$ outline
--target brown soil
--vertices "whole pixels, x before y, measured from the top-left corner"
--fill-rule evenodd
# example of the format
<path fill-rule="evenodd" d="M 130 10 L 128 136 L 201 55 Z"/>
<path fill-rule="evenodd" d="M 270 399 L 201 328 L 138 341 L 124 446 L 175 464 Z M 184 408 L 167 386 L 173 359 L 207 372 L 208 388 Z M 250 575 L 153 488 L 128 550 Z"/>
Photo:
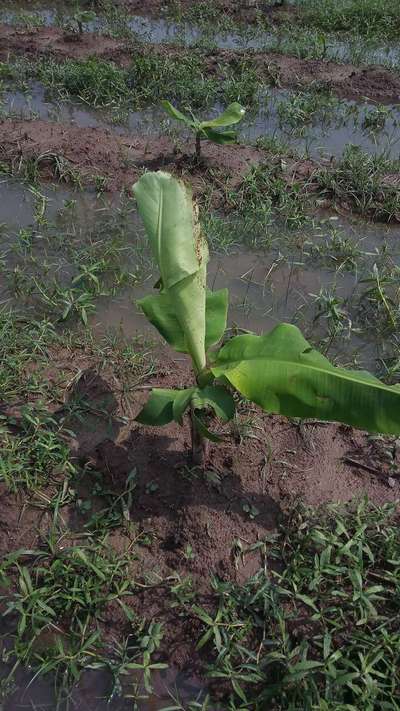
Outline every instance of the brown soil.
<path fill-rule="evenodd" d="M 102 178 L 102 189 L 112 192 L 129 189 L 145 170 L 165 170 L 183 178 L 192 185 L 194 194 L 200 202 L 206 195 L 213 207 L 222 207 L 228 212 L 232 207 L 229 196 L 230 190 L 239 190 L 251 168 L 266 166 L 269 171 L 276 165 L 276 172 L 289 186 L 294 184 L 312 199 L 321 193 L 317 178 L 318 171 L 334 169 L 335 162 L 324 161 L 319 163 L 308 159 L 286 159 L 283 164 L 280 157 L 250 146 L 220 146 L 206 141 L 202 142 L 202 157 L 200 161 L 195 159 L 193 141 L 174 143 L 168 137 L 118 136 L 105 129 L 76 127 L 70 124 L 54 123 L 38 120 L 0 120 L 0 161 L 9 165 L 12 174 L 23 173 L 26 165 L 44 180 L 59 180 L 74 184 L 78 180 L 83 185 L 98 185 L 95 178 Z M 325 208 L 334 207 L 338 212 L 347 213 L 357 209 L 357 203 L 351 201 L 351 193 L 342 198 L 337 198 L 328 191 L 323 191 L 323 204 L 319 201 L 320 206 Z M 386 196 L 383 189 L 381 194 L 377 196 L 368 213 L 372 219 L 380 219 L 380 207 Z M 382 176 L 382 188 L 397 189 L 400 178 L 398 174 Z M 390 220 L 400 221 L 400 213 L 394 213 Z"/>
<path fill-rule="evenodd" d="M 207 472 L 190 470 L 188 422 L 182 427 L 147 428 L 137 425 L 133 419 L 147 398 L 148 391 L 133 388 L 129 400 L 114 371 L 103 370 L 88 351 L 63 349 L 51 353 L 52 368 L 46 375 L 51 382 L 63 385 L 61 398 L 50 407 L 54 417 L 64 420 L 65 427 L 76 434 L 69 442 L 76 460 L 102 472 L 106 486 L 118 496 L 126 487 L 127 474 L 136 468 L 138 484 L 129 514 L 131 529 L 117 529 L 110 534 L 109 543 L 118 551 L 127 550 L 132 540 L 148 536 L 146 545 L 136 546 L 131 568 L 132 578 L 139 582 L 158 575 L 160 580 L 178 574 L 182 580 L 190 575 L 199 594 L 196 603 L 207 604 L 211 593 L 209 575 L 214 573 L 222 579 L 242 582 L 257 570 L 262 562 L 258 552 L 247 553 L 242 559 L 234 556 L 234 545 L 239 539 L 245 549 L 274 532 L 285 513 L 297 500 L 314 505 L 332 501 L 343 501 L 366 494 L 377 504 L 400 499 L 400 477 L 390 474 L 385 453 L 392 444 L 376 442 L 363 433 L 343 426 L 313 422 L 296 425 L 280 417 L 264 415 L 256 410 L 242 411 L 239 417 L 240 427 L 237 431 L 225 430 L 226 439 L 223 444 L 211 447 Z M 188 611 L 186 615 L 170 606 L 164 583 L 160 582 L 143 590 L 130 604 L 149 619 L 162 619 L 165 623 L 165 646 L 171 663 L 193 668 L 197 659 L 194 646 L 199 634 L 198 624 Z M 0 486 L 0 553 L 5 554 L 18 548 L 37 549 L 51 528 L 53 512 L 43 513 L 43 508 L 34 508 L 44 500 L 31 493 L 29 501 L 11 494 Z M 168 352 L 162 352 L 162 366 L 148 384 L 164 387 L 183 387 L 192 381 L 186 362 L 173 360 Z M 61 509 L 62 520 L 73 533 L 62 537 L 64 547 L 78 534 L 85 522 L 72 504 Z M 123 614 L 117 605 L 111 605 L 105 616 L 105 631 L 112 636 L 124 632 Z M 81 498 L 91 497 L 94 509 L 104 507 L 104 502 L 91 495 L 91 468 L 77 487 Z M 92 414 L 76 419 L 66 415 L 66 406 L 76 399 L 89 405 Z M 50 501 L 57 491 L 54 481 L 45 492 Z M 244 510 L 245 506 L 255 507 L 253 520 Z M 157 486 L 155 493 L 151 493 L 149 485 Z"/>
<path fill-rule="evenodd" d="M 313 86 L 318 85 L 328 88 L 343 98 L 354 99 L 366 98 L 383 103 L 397 103 L 400 99 L 400 78 L 396 73 L 382 67 L 371 66 L 359 67 L 349 64 L 338 64 L 330 61 L 301 59 L 276 53 L 266 53 L 246 51 L 214 50 L 204 57 L 206 71 L 223 75 L 225 66 L 235 67 L 245 57 L 253 59 L 260 75 L 283 87 Z M 22 54 L 33 58 L 42 55 L 50 55 L 62 60 L 68 58 L 83 59 L 93 55 L 105 59 L 111 59 L 122 66 L 129 66 L 134 53 L 147 54 L 158 54 L 162 56 L 180 55 L 188 50 L 172 45 L 147 45 L 130 48 L 122 41 L 85 32 L 81 39 L 73 42 L 58 28 L 37 28 L 30 30 L 0 25 L 0 59 L 5 59 L 10 54 Z"/>
<path fill-rule="evenodd" d="M 113 191 L 132 186 L 144 170 L 164 169 L 181 175 L 192 183 L 195 193 L 200 194 L 204 189 L 206 183 L 214 188 L 214 204 L 222 200 L 225 189 L 238 187 L 250 168 L 262 161 L 264 154 L 255 148 L 243 146 L 227 147 L 206 143 L 202 147 L 202 161 L 194 160 L 194 145 L 189 142 L 177 148 L 166 136 L 156 138 L 137 136 L 122 137 L 113 135 L 110 131 L 90 128 L 81 128 L 66 124 L 24 120 L 7 120 L 0 123 L 0 160 L 8 162 L 15 170 L 22 160 L 34 160 L 42 179 L 54 179 L 54 174 L 67 181 L 73 181 L 73 172 L 77 172 L 84 183 L 92 183 L 94 176 L 106 177 L 106 189 Z"/>

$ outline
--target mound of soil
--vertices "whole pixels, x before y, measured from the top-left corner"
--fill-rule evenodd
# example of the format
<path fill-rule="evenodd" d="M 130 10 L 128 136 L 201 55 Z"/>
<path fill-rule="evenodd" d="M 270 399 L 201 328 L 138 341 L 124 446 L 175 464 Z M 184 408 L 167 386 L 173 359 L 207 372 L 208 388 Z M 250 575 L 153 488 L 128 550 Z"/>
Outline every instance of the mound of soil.
<path fill-rule="evenodd" d="M 161 169 L 181 175 L 192 183 L 195 193 L 201 193 L 206 183 L 214 185 L 213 198 L 216 204 L 223 199 L 225 188 L 237 188 L 252 166 L 258 165 L 266 157 L 263 152 L 248 146 L 221 146 L 205 142 L 202 148 L 202 159 L 198 162 L 194 157 L 194 146 L 191 141 L 178 148 L 168 137 L 118 136 L 107 130 L 92 128 L 81 128 L 68 124 L 54 123 L 38 120 L 5 120 L 0 123 L 0 160 L 9 163 L 15 167 L 25 160 L 34 161 L 42 178 L 53 179 L 55 175 L 65 181 L 73 181 L 73 171 L 77 172 L 84 183 L 91 183 L 96 175 L 106 178 L 106 189 L 113 191 L 131 186 L 145 170 L 156 170 Z"/>
<path fill-rule="evenodd" d="M 298 500 L 315 506 L 330 501 L 343 501 L 366 494 L 377 504 L 400 498 L 400 476 L 394 475 L 386 456 L 392 441 L 377 440 L 351 428 L 320 422 L 293 423 L 281 417 L 265 415 L 253 409 L 241 410 L 236 428 L 225 430 L 225 440 L 220 446 L 212 445 L 205 472 L 190 466 L 190 435 L 187 421 L 181 429 L 175 424 L 160 428 L 141 427 L 133 420 L 149 394 L 142 386 L 133 392 L 128 401 L 113 372 L 104 371 L 85 351 L 58 350 L 52 353 L 52 367 L 47 376 L 73 385 L 66 386 L 62 405 L 54 405 L 53 416 L 63 420 L 65 427 L 76 434 L 70 441 L 72 457 L 87 469 L 78 486 L 80 498 L 92 500 L 92 511 L 103 507 L 105 502 L 93 495 L 92 471 L 102 472 L 105 487 L 119 496 L 126 488 L 128 474 L 136 469 L 137 485 L 128 515 L 136 540 L 146 539 L 145 545 L 136 547 L 131 566 L 132 579 L 137 581 L 160 580 L 146 587 L 129 602 L 142 617 L 163 620 L 165 632 L 164 644 L 173 665 L 193 667 L 196 657 L 194 647 L 199 631 L 199 622 L 171 607 L 163 593 L 164 578 L 178 575 L 180 580 L 190 577 L 198 593 L 197 604 L 206 604 L 211 597 L 210 575 L 215 574 L 222 580 L 243 582 L 260 568 L 261 560 L 259 549 L 247 550 L 274 534 L 282 516 Z M 0 487 L 0 552 L 4 554 L 17 548 L 37 549 L 52 526 L 52 512 L 34 507 L 34 497 L 28 502 Z M 182 387 L 192 382 L 186 362 L 173 360 L 168 352 L 162 352 L 162 366 L 147 384 L 165 387 Z M 78 535 L 86 522 L 74 505 L 68 504 L 61 509 L 62 518 L 71 533 L 63 536 L 63 545 Z M 123 630 L 124 614 L 116 603 L 107 610 L 104 622 L 107 634 L 114 638 Z M 118 551 L 127 550 L 131 542 L 126 529 L 114 529 L 107 540 Z M 66 406 L 76 399 L 90 406 L 85 418 L 66 415 Z M 51 501 L 55 494 L 54 481 L 45 493 Z M 237 542 L 246 553 L 242 556 Z"/>
<path fill-rule="evenodd" d="M 247 58 L 253 61 L 261 77 L 267 78 L 283 87 L 299 87 L 319 85 L 332 91 L 341 97 L 349 99 L 360 99 L 365 98 L 382 103 L 397 103 L 400 99 L 400 78 L 396 73 L 382 67 L 369 66 L 359 67 L 349 64 L 338 64 L 328 60 L 302 59 L 282 54 L 247 51 L 215 49 L 203 56 L 205 70 L 223 75 L 225 66 L 237 66 L 240 61 Z M 76 42 L 57 27 L 44 27 L 32 29 L 16 28 L 0 24 L 0 59 L 7 59 L 10 53 L 27 55 L 33 58 L 37 56 L 53 56 L 62 61 L 68 58 L 83 59 L 93 56 L 113 61 L 124 67 L 129 67 L 134 55 L 145 55 L 178 56 L 188 52 L 185 48 L 172 45 L 137 45 L 133 48 L 122 41 L 91 33 L 83 33 Z"/>

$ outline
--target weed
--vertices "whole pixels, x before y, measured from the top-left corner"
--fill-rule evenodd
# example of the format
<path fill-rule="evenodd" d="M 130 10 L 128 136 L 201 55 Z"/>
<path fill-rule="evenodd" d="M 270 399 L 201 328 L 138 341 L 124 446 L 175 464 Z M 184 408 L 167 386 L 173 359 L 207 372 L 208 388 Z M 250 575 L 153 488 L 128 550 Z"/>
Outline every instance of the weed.
<path fill-rule="evenodd" d="M 40 551 L 21 552 L 10 556 L 3 566 L 7 573 L 16 573 L 16 591 L 3 597 L 6 601 L 6 614 L 17 620 L 14 645 L 11 652 L 21 663 L 34 665 L 37 674 L 53 673 L 57 688 L 64 693 L 78 680 L 84 668 L 109 668 L 112 663 L 105 660 L 101 651 L 104 645 L 102 623 L 106 610 L 116 604 L 121 609 L 127 622 L 133 628 L 126 645 L 127 657 L 124 664 L 118 664 L 118 675 L 134 669 L 143 672 L 146 689 L 150 690 L 150 674 L 153 669 L 166 667 L 160 664 L 153 664 L 151 658 L 158 647 L 162 637 L 161 626 L 156 623 L 135 623 L 133 612 L 125 602 L 133 593 L 128 572 L 129 556 L 117 555 L 105 538 L 98 542 L 90 540 L 84 545 L 63 545 L 62 540 L 50 543 Z"/>
<path fill-rule="evenodd" d="M 397 164 L 387 158 L 385 154 L 377 155 L 372 155 L 355 146 L 347 146 L 342 157 L 334 167 L 321 169 L 315 176 L 321 190 L 332 195 L 338 200 L 350 201 L 356 210 L 363 214 L 370 214 L 376 218 L 390 221 L 400 210 L 400 192 L 396 184 L 391 182 L 385 177 L 399 170 Z"/>
<path fill-rule="evenodd" d="M 93 57 L 84 61 L 68 60 L 61 64 L 51 60 L 42 61 L 37 68 L 37 76 L 50 89 L 57 90 L 72 96 L 76 96 L 86 103 L 102 107 L 115 105 L 127 99 L 130 93 L 127 81 L 128 76 L 126 71 L 109 62 Z"/>
<path fill-rule="evenodd" d="M 21 417 L 17 418 L 8 416 L 0 418 L 0 437 L 2 452 L 2 456 L 0 460 L 0 478 L 10 490 L 15 492 L 21 487 L 33 490 L 47 483 L 51 477 L 62 475 L 68 475 L 74 472 L 74 468 L 69 460 L 70 456 L 69 449 L 63 437 L 62 429 L 55 419 L 50 416 L 39 406 L 34 407 L 26 405 L 21 410 Z"/>
<path fill-rule="evenodd" d="M 219 684 L 223 682 L 231 688 L 225 699 L 224 709 L 319 709 L 386 708 L 395 711 L 400 687 L 400 639 L 397 621 L 399 613 L 399 543 L 393 505 L 376 508 L 364 501 L 346 509 L 331 505 L 325 513 L 300 508 L 294 511 L 282 529 L 280 540 L 266 546 L 269 559 L 275 563 L 263 570 L 242 586 L 214 579 L 216 613 L 194 606 L 192 609 L 204 625 L 198 646 L 208 648 L 207 655 L 212 654 L 214 659 L 209 666 L 209 676 Z M 282 565 L 282 572 L 276 572 L 277 563 Z"/>
<path fill-rule="evenodd" d="M 387 0 L 382 8 L 375 0 L 325 0 L 322 4 L 316 0 L 302 0 L 299 18 L 303 25 L 317 27 L 328 32 L 345 32 L 364 35 L 369 37 L 396 38 L 400 26 L 400 9 L 396 0 Z"/>

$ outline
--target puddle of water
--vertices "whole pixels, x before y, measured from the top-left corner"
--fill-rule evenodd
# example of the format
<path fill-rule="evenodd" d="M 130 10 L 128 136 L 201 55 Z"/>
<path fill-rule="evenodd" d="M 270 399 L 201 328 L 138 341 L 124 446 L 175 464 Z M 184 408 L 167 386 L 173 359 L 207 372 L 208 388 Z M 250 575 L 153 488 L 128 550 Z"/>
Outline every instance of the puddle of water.
<path fill-rule="evenodd" d="M 134 673 L 121 679 L 123 685 L 119 694 L 115 694 L 110 698 L 113 687 L 112 677 L 106 670 L 96 671 L 85 671 L 67 701 L 58 701 L 54 686 L 54 681 L 50 675 L 35 678 L 29 670 L 18 668 L 13 679 L 13 690 L 0 708 L 4 711 L 20 711 L 27 709 L 38 711 L 46 710 L 69 711 L 131 711 L 135 708 L 145 711 L 159 711 L 173 705 L 173 697 L 184 703 L 203 700 L 205 694 L 204 689 L 200 682 L 182 673 L 170 669 L 152 674 L 152 683 L 153 693 L 146 692 L 140 679 L 135 680 Z M 0 664 L 0 681 L 7 678 L 11 665 Z M 209 707 L 209 711 L 218 711 L 217 706 Z M 135 695 L 138 699 L 136 707 L 134 700 Z"/>
<path fill-rule="evenodd" d="M 136 35 L 139 40 L 151 43 L 177 43 L 189 46 L 200 43 L 210 42 L 217 47 L 231 49 L 245 48 L 254 49 L 261 48 L 265 43 L 265 34 L 255 32 L 244 27 L 242 33 L 228 32 L 205 35 L 201 28 L 186 22 L 177 23 L 165 18 L 152 18 L 144 16 L 131 16 L 127 15 L 123 22 L 124 28 L 129 30 Z M 5 4 L 0 12 L 0 20 L 4 23 L 49 26 L 62 24 L 69 21 L 74 13 L 72 9 L 61 2 L 55 7 L 45 7 L 41 4 L 20 2 Z M 113 29 L 106 17 L 99 15 L 94 19 L 84 24 L 86 31 L 98 32 Z"/>
<path fill-rule="evenodd" d="M 216 289 L 228 287 L 230 292 L 229 325 L 261 333 L 282 320 L 297 323 L 308 336 L 323 337 L 326 331 L 326 318 L 317 318 L 321 293 L 331 293 L 345 305 L 352 319 L 356 321 L 361 278 L 371 274 L 372 266 L 385 248 L 393 263 L 400 267 L 399 228 L 333 218 L 324 221 L 312 228 L 308 225 L 304 234 L 299 233 L 299 243 L 306 241 L 302 252 L 296 247 L 293 235 L 276 225 L 271 227 L 272 247 L 271 251 L 255 252 L 238 246 L 226 254 L 212 254 L 209 267 L 209 286 Z M 69 289 L 85 254 L 85 263 L 90 264 L 101 258 L 103 249 L 117 234 L 114 258 L 126 274 L 138 274 L 137 278 L 121 281 L 114 295 L 92 295 L 96 310 L 88 321 L 99 338 L 110 329 L 121 330 L 127 338 L 143 334 L 153 337 L 155 333 L 135 304 L 136 300 L 151 290 L 154 279 L 141 224 L 131 201 L 128 212 L 118 209 L 118 204 L 112 205 L 97 201 L 95 195 L 58 187 L 41 189 L 39 195 L 7 179 L 0 183 L 0 194 L 4 208 L 2 218 L 7 224 L 0 234 L 0 257 L 5 265 L 0 282 L 1 302 L 10 297 L 7 270 L 17 267 L 40 270 L 45 263 L 51 280 L 56 275 L 61 287 Z M 360 351 L 364 365 L 374 370 L 376 354 L 379 347 L 372 332 L 359 335 L 353 331 L 337 348 L 343 362 L 348 362 L 355 350 Z M 328 245 L 334 233 L 359 249 L 359 256 L 355 258 L 356 266 L 352 271 L 339 270 L 334 257 L 321 260 L 314 247 Z M 107 274 L 115 274 L 106 270 L 101 278 L 105 293 L 113 292 L 114 282 L 108 285 Z M 35 213 L 43 207 L 43 199 L 46 203 L 44 224 L 35 222 Z M 237 245 L 244 241 L 239 224 Z M 109 227 L 110 215 L 114 215 L 112 225 L 113 233 Z M 24 234 L 21 229 L 28 229 L 27 245 Z M 73 200 L 73 212 L 67 207 Z M 35 229 L 31 235 L 28 228 L 33 225 Z M 18 298 L 13 297 L 12 302 L 18 305 Z M 28 300 L 31 309 L 36 305 Z"/>
<path fill-rule="evenodd" d="M 252 141 L 264 137 L 277 139 L 313 158 L 319 158 L 323 155 L 338 157 L 342 155 L 344 145 L 351 143 L 373 154 L 384 153 L 395 160 L 400 157 L 400 105 L 389 106 L 379 110 L 374 104 L 343 101 L 329 109 L 316 110 L 308 122 L 303 119 L 302 97 L 306 99 L 308 94 L 273 88 L 262 91 L 257 112 L 251 112 L 238 128 L 239 140 Z M 171 121 L 160 107 L 153 107 L 139 111 L 128 111 L 124 123 L 114 123 L 109 112 L 92 109 L 79 102 L 49 99 L 49 93 L 41 83 L 34 81 L 26 92 L 6 90 L 2 95 L 0 107 L 4 116 L 10 115 L 22 118 L 36 118 L 72 123 L 77 126 L 108 129 L 119 135 L 133 133 L 160 135 L 170 127 L 184 135 L 188 135 L 177 122 Z M 382 122 L 378 130 L 367 129 L 366 125 L 376 115 Z M 223 110 L 223 105 L 216 105 L 206 114 L 213 117 Z"/>
<path fill-rule="evenodd" d="M 0 99 L 0 110 L 4 116 L 10 115 L 14 117 L 31 119 L 32 118 L 70 123 L 82 128 L 98 128 L 107 129 L 119 135 L 130 133 L 148 134 L 160 131 L 160 126 L 166 122 L 166 114 L 162 109 L 154 107 L 137 111 L 128 111 L 124 124 L 114 122 L 111 114 L 101 110 L 88 107 L 78 101 L 49 98 L 49 93 L 41 82 L 32 82 L 27 91 L 4 91 Z"/>
<path fill-rule="evenodd" d="M 213 33 L 209 31 L 205 34 L 201 27 L 184 22 L 178 24 L 163 17 L 157 18 L 127 15 L 122 22 L 123 29 L 129 29 L 141 41 L 155 43 L 177 43 L 189 46 L 196 44 L 210 45 L 225 49 L 251 49 L 267 51 L 274 51 L 312 57 L 320 56 L 335 61 L 383 64 L 395 68 L 400 67 L 400 45 L 396 43 L 382 45 L 377 42 L 358 38 L 338 39 L 336 35 L 325 34 L 322 41 L 320 32 L 301 28 L 296 35 L 280 28 L 272 32 L 244 26 L 240 32 L 227 31 Z M 51 26 L 57 24 L 62 24 L 71 18 L 73 11 L 69 5 L 59 1 L 56 7 L 48 7 L 40 1 L 31 3 L 24 1 L 4 4 L 0 14 L 0 19 L 4 22 Z M 96 19 L 85 24 L 85 29 L 96 32 L 114 29 L 104 16 L 98 15 Z"/>

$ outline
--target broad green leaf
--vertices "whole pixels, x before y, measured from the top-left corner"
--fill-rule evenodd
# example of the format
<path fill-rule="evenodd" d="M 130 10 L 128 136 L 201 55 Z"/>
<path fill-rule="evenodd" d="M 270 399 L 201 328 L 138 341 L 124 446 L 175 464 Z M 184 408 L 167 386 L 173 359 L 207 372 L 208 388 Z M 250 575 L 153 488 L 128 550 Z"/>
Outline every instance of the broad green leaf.
<path fill-rule="evenodd" d="M 211 368 L 215 377 L 225 376 L 238 391 L 270 413 L 278 413 L 289 417 L 314 418 L 341 422 L 373 432 L 400 434 L 400 386 L 386 386 L 370 374 L 363 371 L 353 371 L 335 367 L 321 354 L 314 350 L 294 325 L 282 324 L 263 336 L 247 335 L 235 337 L 220 350 Z"/>
<path fill-rule="evenodd" d="M 228 127 L 238 123 L 242 120 L 245 114 L 245 110 L 238 102 L 234 102 L 227 107 L 220 116 L 212 120 L 200 122 L 200 128 L 219 128 Z"/>
<path fill-rule="evenodd" d="M 206 332 L 205 341 L 206 351 L 219 342 L 223 336 L 226 329 L 227 317 L 229 301 L 229 293 L 227 289 L 222 289 L 214 292 L 207 289 L 206 296 Z"/>
<path fill-rule="evenodd" d="M 150 394 L 149 399 L 139 414 L 136 418 L 136 421 L 145 425 L 158 426 L 162 426 L 174 420 L 173 409 L 174 400 L 179 396 L 181 391 L 170 390 L 166 389 L 153 389 Z"/>
<path fill-rule="evenodd" d="M 195 409 L 203 409 L 207 407 L 211 407 L 219 418 L 226 422 L 233 418 L 235 411 L 235 402 L 230 392 L 225 387 L 218 385 L 210 385 L 200 389 L 195 389 L 192 398 L 192 404 Z"/>
<path fill-rule="evenodd" d="M 180 424 L 182 424 L 182 418 L 184 413 L 190 404 L 192 399 L 193 395 L 197 389 L 198 388 L 194 387 L 180 391 L 174 401 L 173 406 L 173 414 L 174 420 Z"/>
<path fill-rule="evenodd" d="M 176 315 L 173 302 L 169 294 L 164 292 L 159 294 L 147 296 L 137 302 L 150 322 L 159 332 L 171 347 L 177 351 L 185 353 L 189 352 L 184 332 Z M 228 304 L 228 292 L 226 288 L 215 292 L 207 291 L 206 296 L 206 325 L 205 346 L 206 352 L 212 346 L 219 342 L 223 335 L 226 327 Z"/>
<path fill-rule="evenodd" d="M 223 145 L 235 143 L 237 139 L 237 133 L 234 131 L 218 131 L 208 128 L 202 129 L 202 133 L 204 133 L 207 138 L 217 144 Z"/>
<path fill-rule="evenodd" d="M 169 174 L 161 172 L 144 174 L 134 187 L 136 197 L 140 214 L 143 220 L 154 255 L 159 267 L 162 281 L 163 293 L 168 295 L 177 319 L 184 334 L 187 347 L 197 371 L 203 370 L 206 364 L 205 346 L 206 267 L 208 259 L 208 248 L 199 225 L 196 212 L 193 207 L 191 191 L 186 185 Z"/>
<path fill-rule="evenodd" d="M 148 401 L 135 420 L 142 424 L 160 426 L 175 420 L 178 424 L 182 424 L 182 417 L 190 405 L 199 410 L 211 407 L 216 415 L 226 422 L 234 417 L 235 405 L 232 395 L 221 385 L 211 385 L 204 388 L 193 387 L 177 391 L 173 390 L 159 389 L 152 390 Z M 204 422 L 200 425 L 205 428 Z"/>
<path fill-rule="evenodd" d="M 168 114 L 173 118 L 184 123 L 188 126 L 192 128 L 196 128 L 195 122 L 189 117 L 181 112 L 176 108 L 167 100 L 162 100 L 161 105 Z"/>

